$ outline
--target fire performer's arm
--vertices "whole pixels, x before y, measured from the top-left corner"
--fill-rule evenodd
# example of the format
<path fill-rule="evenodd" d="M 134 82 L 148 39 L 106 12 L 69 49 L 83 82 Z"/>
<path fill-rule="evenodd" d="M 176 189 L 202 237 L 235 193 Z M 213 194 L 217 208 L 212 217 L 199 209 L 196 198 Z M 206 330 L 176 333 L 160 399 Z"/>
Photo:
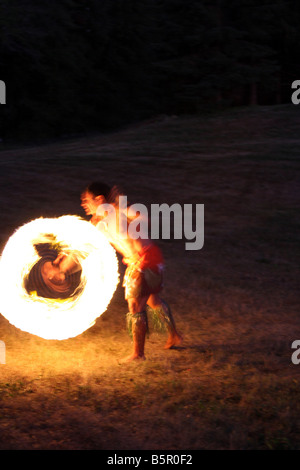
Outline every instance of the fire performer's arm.
<path fill-rule="evenodd" d="M 77 272 L 81 270 L 81 266 L 74 255 L 72 255 L 64 253 L 60 253 L 57 257 L 53 262 L 53 265 L 58 267 L 62 273 L 66 275 L 75 274 L 73 273 Z"/>

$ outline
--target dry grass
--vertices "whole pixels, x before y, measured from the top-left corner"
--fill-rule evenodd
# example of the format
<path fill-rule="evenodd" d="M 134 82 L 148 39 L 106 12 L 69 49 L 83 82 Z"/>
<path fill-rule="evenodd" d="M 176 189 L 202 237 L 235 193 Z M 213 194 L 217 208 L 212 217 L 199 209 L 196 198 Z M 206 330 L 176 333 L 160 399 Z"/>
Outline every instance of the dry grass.
<path fill-rule="evenodd" d="M 179 329 L 186 338 L 181 349 L 163 351 L 164 337 L 153 332 L 146 344 L 147 362 L 120 366 L 118 360 L 130 351 L 131 345 L 125 329 L 126 305 L 120 285 L 108 309 L 88 331 L 68 341 L 47 341 L 18 330 L 0 316 L 0 339 L 6 343 L 6 365 L 0 365 L 0 449 L 278 449 L 300 449 L 299 367 L 291 363 L 291 343 L 300 337 L 298 284 L 299 276 L 299 163 L 300 141 L 298 133 L 300 121 L 299 109 L 290 106 L 242 109 L 204 118 L 162 118 L 109 135 L 99 135 L 41 146 L 4 150 L 0 153 L 1 179 L 1 248 L 18 225 L 40 216 L 57 216 L 68 213 L 83 215 L 79 203 L 79 194 L 85 184 L 95 179 L 104 179 L 111 183 L 121 183 L 133 201 L 147 203 L 205 203 L 205 246 L 198 252 L 185 252 L 183 240 L 160 241 L 167 263 L 164 297 L 171 304 Z"/>

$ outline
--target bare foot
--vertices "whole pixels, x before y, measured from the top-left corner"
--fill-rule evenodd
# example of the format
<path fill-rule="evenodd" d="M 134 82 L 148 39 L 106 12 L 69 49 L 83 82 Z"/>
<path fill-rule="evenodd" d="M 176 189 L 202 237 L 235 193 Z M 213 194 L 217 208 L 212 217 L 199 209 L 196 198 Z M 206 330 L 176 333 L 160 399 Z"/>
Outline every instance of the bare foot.
<path fill-rule="evenodd" d="M 177 346 L 181 344 L 183 340 L 183 338 L 181 335 L 177 334 L 173 335 L 170 335 L 167 340 L 166 345 L 165 343 L 164 349 L 170 349 L 175 346 Z"/>
<path fill-rule="evenodd" d="M 131 355 L 126 357 L 120 360 L 120 364 L 129 363 L 133 361 L 144 361 L 146 359 L 144 355 L 140 356 L 140 355 L 133 354 Z"/>

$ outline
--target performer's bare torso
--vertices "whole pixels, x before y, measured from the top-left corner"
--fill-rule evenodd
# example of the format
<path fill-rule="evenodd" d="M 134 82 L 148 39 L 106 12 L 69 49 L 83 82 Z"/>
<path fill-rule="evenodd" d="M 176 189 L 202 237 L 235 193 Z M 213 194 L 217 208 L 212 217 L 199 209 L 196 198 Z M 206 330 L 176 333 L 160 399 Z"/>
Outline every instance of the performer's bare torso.
<path fill-rule="evenodd" d="M 119 253 L 121 253 L 125 259 L 130 258 L 139 253 L 147 246 L 152 244 L 151 240 L 148 238 L 146 233 L 140 232 L 140 236 L 136 239 L 129 236 L 128 234 L 128 230 L 130 222 L 126 216 L 126 225 L 124 228 L 124 223 L 120 223 L 119 211 L 117 207 L 115 212 L 101 220 L 96 224 L 99 229 L 106 237 Z M 122 220 L 124 221 L 124 217 Z"/>

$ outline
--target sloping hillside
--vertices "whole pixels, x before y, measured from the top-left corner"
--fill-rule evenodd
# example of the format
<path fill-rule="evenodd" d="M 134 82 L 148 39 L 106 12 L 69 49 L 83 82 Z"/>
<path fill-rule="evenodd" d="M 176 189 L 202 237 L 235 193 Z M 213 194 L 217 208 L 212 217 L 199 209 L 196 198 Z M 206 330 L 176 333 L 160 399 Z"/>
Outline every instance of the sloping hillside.
<path fill-rule="evenodd" d="M 170 304 L 184 340 L 182 347 L 168 351 L 163 350 L 165 338 L 153 332 L 146 343 L 146 362 L 120 366 L 119 359 L 130 352 L 131 344 L 124 325 L 127 307 L 120 284 L 107 310 L 91 328 L 78 337 L 63 341 L 48 341 L 21 331 L 0 315 L 0 339 L 6 344 L 6 365 L 0 365 L 0 449 L 299 449 L 299 395 L 300 367 L 291 362 L 292 342 L 300 338 L 299 303 L 299 195 L 300 113 L 295 105 L 236 110 L 203 117 L 162 117 L 118 132 L 17 149 L 3 149 L 0 153 L 1 249 L 17 227 L 37 217 L 55 217 L 65 214 L 85 215 L 80 206 L 80 191 L 92 180 L 103 180 L 123 187 L 131 202 L 145 203 L 150 209 L 152 203 L 205 204 L 205 246 L 200 251 L 185 251 L 185 240 L 158 240 L 166 260 L 166 271 L 164 297 Z M 125 269 L 121 262 L 121 277 Z"/>

